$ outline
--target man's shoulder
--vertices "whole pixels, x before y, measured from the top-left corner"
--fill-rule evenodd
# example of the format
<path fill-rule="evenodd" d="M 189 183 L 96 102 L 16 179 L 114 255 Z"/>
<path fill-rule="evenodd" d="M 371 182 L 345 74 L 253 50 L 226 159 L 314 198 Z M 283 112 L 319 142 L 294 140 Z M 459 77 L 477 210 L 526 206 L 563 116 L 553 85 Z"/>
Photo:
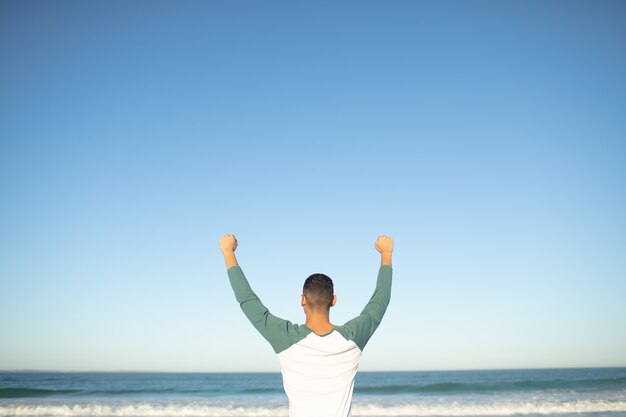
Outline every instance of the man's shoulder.
<path fill-rule="evenodd" d="M 286 332 L 291 335 L 295 337 L 297 337 L 301 336 L 305 337 L 313 331 L 305 325 L 293 323 L 287 320 L 285 324 L 286 328 Z"/>
<path fill-rule="evenodd" d="M 287 349 L 307 337 L 307 336 L 313 332 L 305 325 L 295 324 L 287 320 L 284 320 L 282 325 L 275 329 L 275 330 L 269 339 L 274 349 L 277 354 Z"/>
<path fill-rule="evenodd" d="M 355 329 L 350 323 L 352 322 L 348 322 L 344 324 L 337 326 L 334 327 L 334 330 L 338 333 L 344 338 L 349 341 L 353 341 L 355 337 Z"/>

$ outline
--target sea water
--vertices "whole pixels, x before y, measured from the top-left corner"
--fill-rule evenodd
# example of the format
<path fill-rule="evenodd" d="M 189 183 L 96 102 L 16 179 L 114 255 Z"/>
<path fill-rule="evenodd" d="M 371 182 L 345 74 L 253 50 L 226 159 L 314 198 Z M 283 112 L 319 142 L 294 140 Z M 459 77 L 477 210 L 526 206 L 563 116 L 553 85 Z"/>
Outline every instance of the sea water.
<path fill-rule="evenodd" d="M 357 377 L 352 408 L 352 416 L 417 416 L 601 416 L 626 417 L 626 368 L 599 368 L 595 369 L 564 369 L 420 372 L 360 372 Z M 0 416 L 139 416 L 189 417 L 200 416 L 249 417 L 257 416 L 288 417 L 288 403 L 282 388 L 281 374 L 267 373 L 69 373 L 47 372 L 0 372 Z"/>

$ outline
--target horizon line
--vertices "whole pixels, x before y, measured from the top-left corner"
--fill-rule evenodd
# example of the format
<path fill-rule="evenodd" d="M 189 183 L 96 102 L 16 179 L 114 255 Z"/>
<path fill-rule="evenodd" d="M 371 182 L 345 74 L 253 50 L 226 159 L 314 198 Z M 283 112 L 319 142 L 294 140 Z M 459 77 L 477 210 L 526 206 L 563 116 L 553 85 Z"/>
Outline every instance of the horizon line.
<path fill-rule="evenodd" d="M 280 370 L 274 371 L 175 371 L 145 370 L 56 370 L 34 369 L 20 369 L 14 370 L 4 369 L 0 369 L 0 373 L 97 373 L 102 373 L 165 374 L 250 374 L 254 373 L 261 374 L 281 374 Z M 406 373 L 413 372 L 417 373 L 438 372 L 477 372 L 500 371 L 520 371 L 543 370 L 591 369 L 609 369 L 626 368 L 626 365 L 617 365 L 613 366 L 583 366 L 561 367 L 538 367 L 516 368 L 482 368 L 462 369 L 400 370 L 359 370 L 358 373 Z"/>

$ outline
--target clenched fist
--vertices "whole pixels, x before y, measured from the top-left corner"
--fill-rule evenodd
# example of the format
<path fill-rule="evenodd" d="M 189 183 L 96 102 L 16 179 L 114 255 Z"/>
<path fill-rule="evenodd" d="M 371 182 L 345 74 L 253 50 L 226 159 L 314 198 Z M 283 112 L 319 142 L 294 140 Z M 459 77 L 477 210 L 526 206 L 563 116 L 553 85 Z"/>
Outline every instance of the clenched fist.
<path fill-rule="evenodd" d="M 376 250 L 382 254 L 383 253 L 391 253 L 393 250 L 394 245 L 393 242 L 392 238 L 391 238 L 387 236 L 383 235 L 378 237 L 377 241 L 375 242 L 375 246 Z"/>
<path fill-rule="evenodd" d="M 223 254 L 231 253 L 234 252 L 237 247 L 238 243 L 237 240 L 234 235 L 230 234 L 223 236 L 220 240 L 220 249 Z"/>

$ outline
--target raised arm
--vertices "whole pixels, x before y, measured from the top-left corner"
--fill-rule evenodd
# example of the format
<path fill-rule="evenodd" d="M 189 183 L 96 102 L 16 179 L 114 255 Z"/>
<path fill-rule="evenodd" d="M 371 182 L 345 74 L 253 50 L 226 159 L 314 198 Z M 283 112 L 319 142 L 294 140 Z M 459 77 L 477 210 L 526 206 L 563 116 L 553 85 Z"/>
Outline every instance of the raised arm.
<path fill-rule="evenodd" d="M 391 297 L 392 271 L 391 261 L 393 249 L 393 241 L 390 237 L 384 236 L 379 236 L 374 246 L 377 251 L 381 253 L 381 265 L 379 269 L 376 285 L 374 292 L 370 299 L 358 317 L 346 323 L 344 326 L 349 333 L 349 338 L 355 342 L 362 351 L 365 346 L 379 325 L 385 313 Z"/>
<path fill-rule="evenodd" d="M 264 338 L 269 342 L 276 353 L 281 351 L 290 345 L 291 341 L 291 336 L 294 331 L 294 325 L 290 322 L 275 316 L 271 314 L 252 289 L 236 259 L 234 252 L 238 244 L 234 235 L 226 235 L 220 239 L 220 249 L 224 257 L 230 282 L 236 298 L 242 310 L 248 319 Z"/>

